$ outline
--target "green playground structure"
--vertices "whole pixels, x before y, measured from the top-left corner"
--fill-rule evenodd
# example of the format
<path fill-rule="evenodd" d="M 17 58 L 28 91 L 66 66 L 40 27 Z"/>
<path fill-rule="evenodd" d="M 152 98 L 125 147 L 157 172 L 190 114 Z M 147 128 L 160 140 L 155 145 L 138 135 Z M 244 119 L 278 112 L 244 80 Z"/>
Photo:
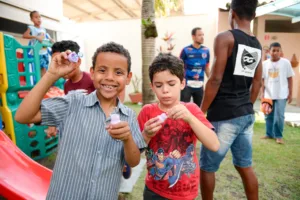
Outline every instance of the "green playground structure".
<path fill-rule="evenodd" d="M 35 160 L 37 160 L 48 156 L 54 152 L 58 144 L 58 137 L 47 138 L 45 132 L 46 126 L 37 126 L 33 124 L 24 125 L 16 122 L 14 118 L 16 111 L 22 100 L 27 94 L 41 78 L 41 74 L 39 52 L 41 48 L 51 47 L 53 45 L 48 41 L 38 42 L 33 46 L 23 46 L 12 36 L 0 32 L 0 92 L 1 96 L 0 101 L 0 107 L 3 123 L 3 130 L 23 152 Z M 64 79 L 59 79 L 55 84 L 56 87 L 63 89 Z"/>

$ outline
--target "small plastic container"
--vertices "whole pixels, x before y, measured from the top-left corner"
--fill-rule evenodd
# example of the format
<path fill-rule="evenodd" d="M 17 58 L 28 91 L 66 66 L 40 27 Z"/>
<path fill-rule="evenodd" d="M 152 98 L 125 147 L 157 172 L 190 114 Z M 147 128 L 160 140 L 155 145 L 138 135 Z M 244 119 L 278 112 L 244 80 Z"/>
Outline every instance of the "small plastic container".
<path fill-rule="evenodd" d="M 72 52 L 72 53 L 68 55 L 68 59 L 70 62 L 74 62 L 74 63 L 78 62 L 79 58 L 82 57 L 82 53 L 78 52 L 78 55 L 76 52 Z"/>
<path fill-rule="evenodd" d="M 111 114 L 110 118 L 111 116 L 111 124 L 116 124 L 120 122 L 121 122 L 120 119 L 120 115 L 118 114 Z"/>
<path fill-rule="evenodd" d="M 79 56 L 74 52 L 72 52 L 72 53 L 68 55 L 68 59 L 70 62 L 74 62 L 74 63 L 78 62 L 79 58 Z"/>
<path fill-rule="evenodd" d="M 163 113 L 158 116 L 158 117 L 161 122 L 163 122 L 168 118 L 166 114 L 164 113 Z"/>

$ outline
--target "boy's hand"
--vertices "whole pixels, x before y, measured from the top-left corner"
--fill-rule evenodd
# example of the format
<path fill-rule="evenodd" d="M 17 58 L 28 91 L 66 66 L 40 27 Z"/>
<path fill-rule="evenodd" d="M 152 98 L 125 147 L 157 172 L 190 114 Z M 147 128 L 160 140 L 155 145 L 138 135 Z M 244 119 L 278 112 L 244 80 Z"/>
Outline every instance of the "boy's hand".
<path fill-rule="evenodd" d="M 183 104 L 181 104 L 174 106 L 174 107 L 169 110 L 168 110 L 167 114 L 169 118 L 176 119 L 183 119 L 185 122 L 190 123 L 191 120 L 193 115 L 190 112 Z"/>
<path fill-rule="evenodd" d="M 149 120 L 145 123 L 143 133 L 149 138 L 153 138 L 156 134 L 162 127 L 162 123 L 164 123 L 160 121 L 158 117 L 154 117 L 156 118 L 153 118 Z"/>
<path fill-rule="evenodd" d="M 271 113 L 272 111 L 272 109 L 269 103 L 262 103 L 262 107 L 263 113 L 267 115 Z"/>
<path fill-rule="evenodd" d="M 287 99 L 288 103 L 288 104 L 292 103 L 292 94 L 289 94 Z"/>
<path fill-rule="evenodd" d="M 175 151 L 169 153 L 169 155 L 172 159 L 173 158 L 179 159 L 181 157 L 181 153 L 177 150 L 173 150 Z"/>
<path fill-rule="evenodd" d="M 111 124 L 106 127 L 106 129 L 112 138 L 115 139 L 122 140 L 120 141 L 126 142 L 131 136 L 130 128 L 127 122 L 122 121 L 119 123 L 115 124 Z"/>
<path fill-rule="evenodd" d="M 57 134 L 57 129 L 58 128 L 54 127 L 49 126 L 48 129 L 45 130 L 46 135 L 47 133 L 47 138 L 55 137 Z"/>
<path fill-rule="evenodd" d="M 44 35 L 38 35 L 40 36 L 36 36 L 36 39 L 40 42 L 42 43 L 45 37 Z"/>
<path fill-rule="evenodd" d="M 72 53 L 70 50 L 65 51 L 67 52 L 62 52 L 58 54 L 53 57 L 52 58 L 48 72 L 56 77 L 57 79 L 66 75 L 70 73 L 76 69 L 76 63 L 70 62 L 68 59 L 68 55 Z"/>

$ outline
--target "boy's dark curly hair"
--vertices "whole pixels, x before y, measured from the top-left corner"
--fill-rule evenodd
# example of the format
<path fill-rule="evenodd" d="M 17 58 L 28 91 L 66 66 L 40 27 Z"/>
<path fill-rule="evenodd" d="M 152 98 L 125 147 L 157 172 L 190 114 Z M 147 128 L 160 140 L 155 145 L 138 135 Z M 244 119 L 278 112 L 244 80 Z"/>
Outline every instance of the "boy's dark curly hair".
<path fill-rule="evenodd" d="M 257 5 L 258 5 L 258 0 L 232 0 L 231 5 L 231 9 L 237 14 L 240 19 L 245 19 L 249 21 L 250 21 L 254 18 Z"/>
<path fill-rule="evenodd" d="M 273 47 L 277 47 L 281 48 L 281 44 L 277 42 L 275 42 L 271 44 L 269 49 L 271 49 Z"/>
<path fill-rule="evenodd" d="M 31 20 L 33 16 L 35 12 L 36 13 L 37 13 L 39 12 L 35 10 L 31 12 L 30 11 L 30 15 L 29 13 Z"/>
<path fill-rule="evenodd" d="M 151 83 L 152 83 L 153 79 L 153 77 L 156 73 L 168 70 L 170 73 L 176 76 L 181 80 L 179 81 L 183 81 L 184 77 L 184 64 L 182 60 L 175 56 L 169 53 L 161 53 L 156 57 L 152 63 L 149 68 L 149 75 Z"/>
<path fill-rule="evenodd" d="M 128 74 L 131 70 L 131 57 L 129 51 L 126 49 L 121 45 L 114 42 L 110 42 L 108 43 L 103 45 L 98 48 L 97 49 L 92 58 L 92 67 L 95 68 L 96 62 L 97 57 L 99 53 L 103 52 L 107 52 L 116 53 L 122 55 L 127 58 L 128 70 Z"/>
<path fill-rule="evenodd" d="M 73 51 L 77 53 L 78 53 L 80 48 L 78 44 L 76 42 L 69 40 L 62 40 L 64 41 L 57 42 L 53 44 L 52 49 L 52 54 L 58 52 L 63 52 L 69 50 Z"/>

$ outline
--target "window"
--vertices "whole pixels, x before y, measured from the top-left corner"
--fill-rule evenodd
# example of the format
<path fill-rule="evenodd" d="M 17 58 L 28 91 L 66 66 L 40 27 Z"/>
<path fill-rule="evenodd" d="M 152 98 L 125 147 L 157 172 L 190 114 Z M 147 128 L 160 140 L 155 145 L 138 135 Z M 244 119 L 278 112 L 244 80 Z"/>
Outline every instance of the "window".
<path fill-rule="evenodd" d="M 291 20 L 266 20 L 265 23 L 265 32 L 269 32 L 288 33 L 300 33 L 300 23 L 291 23 Z"/>

